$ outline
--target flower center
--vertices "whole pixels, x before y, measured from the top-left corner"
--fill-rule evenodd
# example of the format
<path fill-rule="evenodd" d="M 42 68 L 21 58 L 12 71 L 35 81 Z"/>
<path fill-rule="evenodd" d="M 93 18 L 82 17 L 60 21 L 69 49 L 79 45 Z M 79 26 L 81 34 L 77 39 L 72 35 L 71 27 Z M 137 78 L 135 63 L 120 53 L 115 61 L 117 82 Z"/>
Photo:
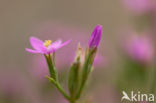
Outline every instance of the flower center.
<path fill-rule="evenodd" d="M 48 46 L 50 46 L 52 42 L 51 40 L 45 40 L 44 45 L 44 46 L 48 48 Z"/>

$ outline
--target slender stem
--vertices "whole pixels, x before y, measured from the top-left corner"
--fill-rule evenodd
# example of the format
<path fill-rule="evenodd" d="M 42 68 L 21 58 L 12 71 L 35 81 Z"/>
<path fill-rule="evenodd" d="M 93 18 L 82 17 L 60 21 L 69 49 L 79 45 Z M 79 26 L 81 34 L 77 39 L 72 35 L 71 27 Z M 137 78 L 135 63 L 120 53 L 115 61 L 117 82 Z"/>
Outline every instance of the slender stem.
<path fill-rule="evenodd" d="M 77 103 L 75 101 L 71 100 L 70 103 Z"/>
<path fill-rule="evenodd" d="M 55 67 L 55 51 L 53 54 L 53 64 Z"/>
<path fill-rule="evenodd" d="M 153 75 L 151 87 L 150 92 L 154 93 L 155 95 L 156 85 L 156 79 L 155 81 L 156 75 L 156 67 L 154 67 Z"/>
<path fill-rule="evenodd" d="M 63 95 L 67 100 L 71 101 L 70 97 L 68 96 L 64 90 L 59 83 L 54 80 L 53 78 L 46 76 L 46 78 L 48 78 L 50 82 L 52 82 L 56 87 Z"/>
<path fill-rule="evenodd" d="M 49 55 L 50 60 L 50 64 L 51 62 L 53 69 L 52 67 L 54 74 L 55 80 L 58 81 L 58 74 L 56 70 L 55 63 L 55 53 L 54 51 L 52 58 L 51 60 L 51 55 Z"/>
<path fill-rule="evenodd" d="M 92 66 L 95 56 L 97 49 L 98 48 L 92 48 L 94 49 L 89 49 L 89 53 L 88 54 L 85 58 L 85 61 L 82 73 L 82 78 L 81 82 L 80 87 L 76 96 L 76 99 L 79 99 L 85 86 L 89 75 L 91 71 Z"/>
<path fill-rule="evenodd" d="M 44 55 L 46 59 L 48 65 L 50 76 L 51 77 L 53 77 L 53 68 L 52 70 L 53 67 L 51 61 L 50 63 L 50 58 L 49 57 L 51 56 L 47 55 Z"/>
<path fill-rule="evenodd" d="M 86 79 L 81 83 L 80 88 L 77 94 L 76 99 L 79 99 L 82 93 L 83 89 L 85 85 L 85 83 L 87 79 Z"/>
<path fill-rule="evenodd" d="M 79 99 L 81 95 L 87 80 L 89 73 L 89 66 L 90 68 L 89 64 L 90 56 L 90 52 L 89 54 L 86 58 L 83 69 L 82 78 L 81 82 L 80 87 L 76 96 L 76 99 Z"/>
<path fill-rule="evenodd" d="M 49 54 L 47 55 L 45 55 L 45 56 L 48 66 L 50 74 L 50 78 L 51 76 L 54 80 L 58 81 L 58 75 L 56 70 L 55 65 L 53 62 L 55 61 L 53 57 L 53 61 L 52 62 L 51 55 Z"/>

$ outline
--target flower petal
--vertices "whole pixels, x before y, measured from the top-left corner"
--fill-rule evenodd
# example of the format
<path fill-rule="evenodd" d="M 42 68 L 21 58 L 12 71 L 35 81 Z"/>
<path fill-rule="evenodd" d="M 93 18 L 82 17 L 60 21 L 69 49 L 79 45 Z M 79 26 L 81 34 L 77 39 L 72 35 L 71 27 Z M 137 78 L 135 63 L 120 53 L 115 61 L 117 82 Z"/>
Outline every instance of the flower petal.
<path fill-rule="evenodd" d="M 26 47 L 26 51 L 32 53 L 43 53 L 40 51 L 34 50 L 27 48 Z"/>
<path fill-rule="evenodd" d="M 68 44 L 71 40 L 69 40 L 59 45 L 54 46 L 55 49 L 58 49 Z"/>
<path fill-rule="evenodd" d="M 44 52 L 42 53 L 47 54 L 48 53 L 48 49 L 44 46 L 41 46 L 39 51 Z"/>
<path fill-rule="evenodd" d="M 67 40 L 67 41 L 61 44 L 59 48 L 60 48 L 68 44 L 68 42 L 69 44 L 71 40 Z"/>
<path fill-rule="evenodd" d="M 57 47 L 58 46 L 62 43 L 62 40 L 60 39 L 56 41 L 51 44 L 52 45 Z"/>
<path fill-rule="evenodd" d="M 58 49 L 68 44 L 71 40 L 69 40 L 65 42 L 62 44 L 60 43 L 63 41 L 59 40 L 55 42 L 49 46 L 48 50 L 50 53 L 54 52 Z"/>
<path fill-rule="evenodd" d="M 62 41 L 61 39 L 60 39 L 56 41 L 51 44 L 48 48 L 49 51 L 53 51 L 51 50 L 61 45 Z"/>
<path fill-rule="evenodd" d="M 39 39 L 35 37 L 30 37 L 30 42 L 33 48 L 37 50 L 41 50 L 42 47 L 43 49 L 44 44 L 43 46 L 43 41 L 42 41 Z"/>

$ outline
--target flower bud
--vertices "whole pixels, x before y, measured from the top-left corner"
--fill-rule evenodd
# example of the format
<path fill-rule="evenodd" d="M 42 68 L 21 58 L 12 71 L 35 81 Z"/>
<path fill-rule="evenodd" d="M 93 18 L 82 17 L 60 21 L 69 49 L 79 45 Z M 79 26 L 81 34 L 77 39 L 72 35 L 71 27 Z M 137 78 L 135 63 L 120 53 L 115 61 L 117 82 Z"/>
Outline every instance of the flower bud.
<path fill-rule="evenodd" d="M 93 47 L 97 48 L 100 42 L 102 33 L 102 26 L 101 25 L 97 25 L 93 31 L 89 41 L 89 48 L 95 48 Z"/>

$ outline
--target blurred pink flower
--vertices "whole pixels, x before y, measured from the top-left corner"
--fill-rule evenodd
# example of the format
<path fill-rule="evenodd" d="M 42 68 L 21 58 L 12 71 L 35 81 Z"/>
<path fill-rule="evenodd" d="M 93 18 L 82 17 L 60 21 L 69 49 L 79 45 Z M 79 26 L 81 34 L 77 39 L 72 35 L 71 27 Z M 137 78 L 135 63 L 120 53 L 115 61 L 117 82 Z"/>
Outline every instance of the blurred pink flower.
<path fill-rule="evenodd" d="M 106 57 L 104 57 L 101 55 L 97 53 L 96 57 L 95 57 L 93 65 L 95 68 L 99 68 L 104 67 L 105 64 L 105 67 L 108 63 L 108 59 L 107 61 Z"/>
<path fill-rule="evenodd" d="M 17 103 L 17 99 L 18 101 L 19 99 L 23 101 L 24 102 L 28 102 L 29 100 L 29 103 L 41 103 L 39 97 L 37 92 L 36 94 L 34 87 L 33 89 L 32 83 L 28 78 L 23 75 L 23 73 L 16 69 L 10 68 L 12 69 L 5 69 L 7 68 L 3 69 L 5 68 L 1 69 L 0 67 L 0 95 L 3 97 L 5 97 L 5 99 L 9 99 L 11 101 L 15 99 L 16 103 Z"/>
<path fill-rule="evenodd" d="M 99 84 L 95 90 L 93 88 L 94 91 L 89 94 L 91 97 L 91 101 L 92 99 L 91 103 L 119 103 L 122 101 L 118 101 L 118 97 L 119 99 L 117 92 L 116 93 L 116 88 L 109 84 L 103 84 L 105 85 L 101 84 L 100 85 Z"/>
<path fill-rule="evenodd" d="M 23 78 L 21 78 L 18 74 L 18 73 L 9 72 L 8 70 L 8 72 L 4 72 L 0 74 L 0 89 L 1 93 L 4 93 L 4 95 L 11 96 L 15 96 L 23 93 L 24 91 L 24 86 L 25 88 L 24 83 L 25 85 Z M 18 84 L 17 82 L 18 80 Z"/>
<path fill-rule="evenodd" d="M 148 36 L 143 34 L 144 35 L 138 35 L 135 33 L 134 33 L 130 35 L 129 36 L 126 40 L 127 40 L 125 44 L 126 44 L 125 47 L 126 51 L 131 58 L 138 61 L 142 63 L 148 63 L 152 62 L 154 55 L 154 49 L 152 45 L 152 43 L 149 37 Z"/>
<path fill-rule="evenodd" d="M 129 10 L 138 14 L 142 14 L 146 13 L 150 11 L 154 8 L 155 5 L 153 3 L 155 2 L 152 0 L 122 0 L 126 8 L 130 9 Z"/>

